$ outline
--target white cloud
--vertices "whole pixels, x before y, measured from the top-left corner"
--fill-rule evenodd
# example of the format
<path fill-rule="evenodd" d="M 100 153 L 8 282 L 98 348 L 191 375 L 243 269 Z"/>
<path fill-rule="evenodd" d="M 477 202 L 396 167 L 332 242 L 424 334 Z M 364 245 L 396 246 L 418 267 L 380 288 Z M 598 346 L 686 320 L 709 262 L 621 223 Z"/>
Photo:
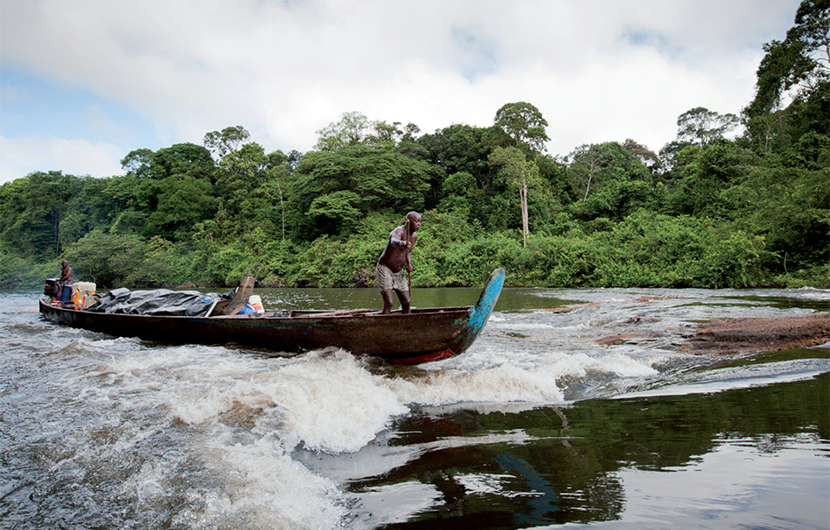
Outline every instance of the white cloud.
<path fill-rule="evenodd" d="M 674 1 L 528 0 L 406 1 L 368 0 L 202 1 L 150 0 L 129 4 L 100 0 L 3 2 L 2 64 L 85 89 L 150 117 L 163 147 L 182 141 L 200 143 L 204 133 L 231 125 L 244 125 L 266 149 L 309 150 L 317 140 L 315 132 L 349 111 L 360 111 L 372 119 L 417 123 L 425 133 L 455 123 L 489 126 L 497 109 L 507 102 L 525 100 L 537 106 L 549 122 L 550 153 L 564 154 L 582 143 L 633 138 L 656 150 L 675 137 L 677 116 L 696 105 L 734 114 L 751 99 L 763 42 L 782 37 L 791 24 L 799 0 L 694 0 Z M 99 124 L 107 124 L 106 116 L 97 116 Z"/>
<path fill-rule="evenodd" d="M 119 160 L 125 155 L 120 147 L 104 144 L 93 144 L 79 139 L 69 140 L 50 138 L 11 139 L 0 136 L 0 151 L 3 155 L 0 159 L 0 183 L 23 177 L 33 172 L 63 171 L 63 173 L 78 176 L 106 177 L 123 174 Z"/>

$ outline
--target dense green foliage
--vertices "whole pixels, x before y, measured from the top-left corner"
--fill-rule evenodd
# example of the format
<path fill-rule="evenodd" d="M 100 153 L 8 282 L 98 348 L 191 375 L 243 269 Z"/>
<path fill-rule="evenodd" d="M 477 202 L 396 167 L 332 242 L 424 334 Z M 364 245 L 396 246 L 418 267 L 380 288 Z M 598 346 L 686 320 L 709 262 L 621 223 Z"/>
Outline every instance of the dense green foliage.
<path fill-rule="evenodd" d="M 39 172 L 0 186 L 0 288 L 31 287 L 58 273 L 60 259 L 69 259 L 79 279 L 90 279 L 102 286 L 234 285 L 245 275 L 255 275 L 263 286 L 372 286 L 375 263 L 389 233 L 411 209 L 422 212 L 424 223 L 413 259 L 412 283 L 416 286 L 478 285 L 495 266 L 508 270 L 508 285 L 718 287 L 829 285 L 830 281 L 830 90 L 827 0 L 804 0 L 785 41 L 765 44 L 766 56 L 759 67 L 756 97 L 738 116 L 695 107 L 678 118 L 678 137 L 656 154 L 633 140 L 578 146 L 565 158 L 543 153 L 547 122 L 535 106 L 525 102 L 509 103 L 497 111 L 492 127 L 453 125 L 422 135 L 416 125 L 370 121 L 360 113 L 349 113 L 319 132 L 317 148 L 307 153 L 266 153 L 240 125 L 205 134 L 204 146 L 185 143 L 154 151 L 137 148 L 121 161 L 126 175 L 100 179 Z M 732 140 L 723 137 L 743 123 L 744 132 Z"/>

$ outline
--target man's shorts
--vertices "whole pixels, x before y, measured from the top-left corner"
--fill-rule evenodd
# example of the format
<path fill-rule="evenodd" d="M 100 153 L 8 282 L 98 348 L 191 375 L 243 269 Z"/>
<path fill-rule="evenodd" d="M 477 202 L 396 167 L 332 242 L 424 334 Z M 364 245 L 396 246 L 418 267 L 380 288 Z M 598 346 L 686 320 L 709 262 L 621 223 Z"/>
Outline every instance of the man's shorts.
<path fill-rule="evenodd" d="M 401 270 L 396 273 L 392 272 L 385 264 L 378 262 L 376 268 L 376 276 L 378 289 L 381 294 L 387 290 L 393 290 L 401 292 L 408 291 L 408 288 L 405 273 L 405 268 L 401 268 Z"/>

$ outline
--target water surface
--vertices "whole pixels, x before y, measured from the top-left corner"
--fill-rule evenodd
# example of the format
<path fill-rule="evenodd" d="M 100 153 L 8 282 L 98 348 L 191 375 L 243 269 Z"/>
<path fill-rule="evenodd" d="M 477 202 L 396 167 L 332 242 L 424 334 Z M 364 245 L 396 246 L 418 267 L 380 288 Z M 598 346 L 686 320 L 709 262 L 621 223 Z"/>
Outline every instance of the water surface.
<path fill-rule="evenodd" d="M 713 318 L 795 316 L 830 310 L 830 292 L 817 290 L 507 289 L 480 339 L 461 357 L 413 367 L 397 367 L 330 348 L 281 359 L 236 346 L 166 345 L 60 327 L 39 318 L 35 293 L 0 293 L 0 528 L 353 528 L 541 528 L 580 525 L 619 528 L 827 528 L 830 520 L 830 347 L 743 356 L 699 357 L 677 352 L 693 324 Z M 340 308 L 381 307 L 377 291 L 326 289 L 257 290 L 267 308 Z M 479 295 L 478 289 L 415 289 L 412 302 L 419 307 L 473 304 Z M 631 337 L 617 345 L 599 345 L 594 340 L 621 333 Z M 565 313 L 558 308 L 576 304 L 581 306 Z"/>

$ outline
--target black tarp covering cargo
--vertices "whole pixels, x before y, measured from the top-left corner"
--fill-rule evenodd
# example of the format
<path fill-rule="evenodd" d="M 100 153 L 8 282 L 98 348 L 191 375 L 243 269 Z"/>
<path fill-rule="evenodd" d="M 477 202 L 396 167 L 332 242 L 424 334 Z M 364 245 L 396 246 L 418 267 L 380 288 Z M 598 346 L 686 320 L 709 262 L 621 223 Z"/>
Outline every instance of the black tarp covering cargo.
<path fill-rule="evenodd" d="M 217 302 L 223 299 L 223 295 L 212 293 L 202 293 L 195 291 L 174 291 L 163 289 L 148 291 L 131 291 L 125 288 L 119 288 L 102 295 L 100 300 L 85 310 L 91 312 L 167 316 L 208 316 Z"/>

